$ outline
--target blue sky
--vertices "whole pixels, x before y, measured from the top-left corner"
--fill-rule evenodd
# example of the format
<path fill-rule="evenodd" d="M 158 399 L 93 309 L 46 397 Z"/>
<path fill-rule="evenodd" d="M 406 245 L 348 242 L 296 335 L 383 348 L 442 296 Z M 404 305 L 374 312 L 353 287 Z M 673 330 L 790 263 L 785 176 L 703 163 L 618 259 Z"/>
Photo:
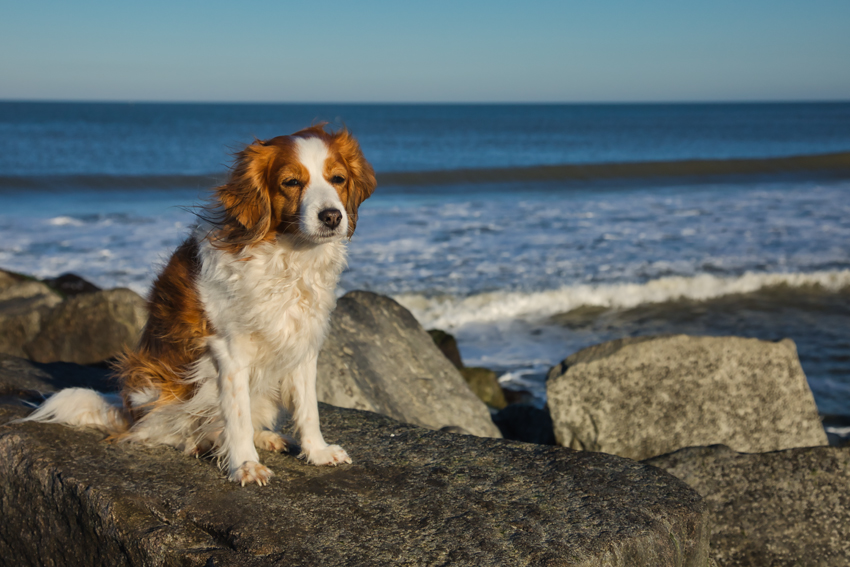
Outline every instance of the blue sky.
<path fill-rule="evenodd" d="M 576 2 L 527 0 L 523 2 L 405 1 L 226 1 L 62 2 L 0 0 L 0 99 L 176 101 L 365 102 L 603 102 L 805 100 L 850 100 L 850 4 L 847 0 L 674 2 L 661 0 Z"/>

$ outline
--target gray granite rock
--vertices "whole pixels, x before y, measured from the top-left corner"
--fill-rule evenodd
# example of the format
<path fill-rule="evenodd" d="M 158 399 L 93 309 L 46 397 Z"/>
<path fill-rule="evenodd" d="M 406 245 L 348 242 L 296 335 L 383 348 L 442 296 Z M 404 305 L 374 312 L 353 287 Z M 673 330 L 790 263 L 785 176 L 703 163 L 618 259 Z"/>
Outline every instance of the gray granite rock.
<path fill-rule="evenodd" d="M 406 422 L 433 429 L 454 425 L 478 436 L 500 437 L 500 432 L 492 422 L 488 408 L 470 389 L 453 364 L 438 350 L 432 339 L 407 310 L 388 297 L 362 291 L 353 291 L 340 298 L 331 318 L 329 335 L 319 357 L 318 368 L 318 396 L 321 401 L 337 406 L 372 411 Z"/>
<path fill-rule="evenodd" d="M 679 335 L 618 340 L 585 349 L 571 356 L 550 371 L 547 382 L 548 403 L 559 443 L 572 448 L 606 452 L 636 459 L 644 459 L 686 447 L 722 443 L 740 451 L 756 452 L 828 444 L 814 401 L 798 359 L 794 343 L 787 339 L 777 343 L 734 337 L 695 337 Z"/>
<path fill-rule="evenodd" d="M 57 305 L 62 301 L 61 296 L 42 283 L 16 274 L 0 270 L 0 352 L 16 356 L 25 356 L 24 346 L 32 341 L 41 329 L 42 319 Z"/>
<path fill-rule="evenodd" d="M 138 294 L 126 289 L 99 291 L 92 285 L 78 277 L 67 275 L 50 281 L 66 286 L 72 297 L 66 299 L 45 283 L 11 272 L 0 271 L 0 353 L 29 358 L 41 362 L 65 361 L 88 364 L 104 361 L 118 354 L 125 344 L 131 345 L 136 342 L 147 317 L 145 302 Z"/>
<path fill-rule="evenodd" d="M 45 295 L 56 295 L 54 291 L 44 283 L 29 277 L 11 272 L 0 270 L 0 302 L 4 302 L 13 299 L 22 299 Z"/>
<path fill-rule="evenodd" d="M 701 498 L 686 484 L 656 468 L 610 455 L 431 431 L 365 412 L 320 406 L 324 435 L 345 447 L 355 463 L 334 468 L 309 466 L 289 455 L 261 452 L 261 459 L 277 473 L 268 487 L 231 484 L 211 462 L 190 458 L 171 448 L 102 443 L 100 434 L 57 425 L 30 423 L 0 425 L 0 563 L 9 565 L 200 566 L 502 565 L 595 566 L 706 566 L 709 562 L 707 513 Z M 25 408 L 0 404 L 0 423 L 25 415 Z"/>
<path fill-rule="evenodd" d="M 69 298 L 57 306 L 42 319 L 40 332 L 23 348 L 27 357 L 38 362 L 50 362 L 59 361 L 89 364 L 103 361 L 120 353 L 125 346 L 135 346 L 147 318 L 146 301 L 132 290 L 120 288 L 77 295 Z"/>
<path fill-rule="evenodd" d="M 724 567 L 763 566 L 783 567 L 802 566 L 846 567 L 850 562 L 850 448 L 820 447 L 787 450 L 757 454 L 738 453 L 721 446 L 688 448 L 644 462 L 668 471 L 688 483 L 704 497 L 712 513 L 711 555 Z"/>

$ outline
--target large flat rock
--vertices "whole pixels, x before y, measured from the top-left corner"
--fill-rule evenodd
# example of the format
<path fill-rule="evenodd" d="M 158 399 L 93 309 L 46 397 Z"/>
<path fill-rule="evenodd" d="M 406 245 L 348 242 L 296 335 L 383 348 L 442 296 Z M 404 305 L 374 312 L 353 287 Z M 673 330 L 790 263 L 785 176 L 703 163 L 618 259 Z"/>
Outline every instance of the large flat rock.
<path fill-rule="evenodd" d="M 606 452 L 636 459 L 643 459 L 688 447 L 723 443 L 738 451 L 757 452 L 828 444 L 793 342 L 787 339 L 777 343 L 736 337 L 701 337 L 677 335 L 623 339 L 587 348 L 569 357 L 550 371 L 547 382 L 548 402 L 558 443 L 572 448 Z"/>
<path fill-rule="evenodd" d="M 700 496 L 685 483 L 656 468 L 611 455 L 432 431 L 371 413 L 320 406 L 325 437 L 345 447 L 355 463 L 334 468 L 308 466 L 290 455 L 261 452 L 261 459 L 277 473 L 268 487 L 231 484 L 211 462 L 190 458 L 170 448 L 103 443 L 100 434 L 53 424 L 29 423 L 0 425 L 0 563 L 11 565 L 157 566 L 161 565 L 304 566 L 457 565 L 706 566 L 709 560 L 707 512 Z M 21 406 L 0 405 L 0 423 L 26 414 Z"/>
<path fill-rule="evenodd" d="M 433 429 L 457 427 L 477 436 L 500 437 L 499 430 L 493 423 L 486 405 L 473 393 L 457 369 L 442 353 L 431 338 L 409 311 L 390 298 L 369 292 L 353 291 L 340 298 L 331 317 L 329 334 L 319 357 L 317 391 L 319 400 L 335 406 L 372 411 L 406 422 Z"/>
<path fill-rule="evenodd" d="M 804 448 L 757 454 L 738 453 L 724 446 L 688 448 L 646 461 L 671 473 L 685 481 L 703 495 L 712 513 L 712 532 L 711 552 L 718 564 L 725 567 L 752 566 L 794 567 L 799 566 L 846 567 L 850 562 L 850 448 L 822 447 Z"/>

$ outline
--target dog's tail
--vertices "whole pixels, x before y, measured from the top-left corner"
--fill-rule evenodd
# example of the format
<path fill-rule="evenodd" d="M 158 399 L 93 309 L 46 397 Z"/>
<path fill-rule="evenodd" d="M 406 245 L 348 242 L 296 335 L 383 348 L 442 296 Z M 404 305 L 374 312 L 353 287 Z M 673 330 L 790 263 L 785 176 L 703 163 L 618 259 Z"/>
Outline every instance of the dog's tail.
<path fill-rule="evenodd" d="M 49 423 L 58 423 L 75 426 L 94 428 L 113 436 L 123 433 L 129 428 L 131 421 L 118 394 L 102 394 L 91 389 L 77 388 L 68 388 L 55 393 L 42 404 L 30 415 L 17 421 L 35 421 Z"/>

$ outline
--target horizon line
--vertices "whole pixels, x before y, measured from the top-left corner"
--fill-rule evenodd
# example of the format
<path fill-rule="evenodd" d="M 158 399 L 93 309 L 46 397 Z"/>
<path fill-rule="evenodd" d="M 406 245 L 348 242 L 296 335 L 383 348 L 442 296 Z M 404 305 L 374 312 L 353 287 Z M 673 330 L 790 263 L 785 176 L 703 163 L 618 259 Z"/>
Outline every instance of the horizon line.
<path fill-rule="evenodd" d="M 156 99 L 144 100 L 122 99 L 97 99 L 5 98 L 0 97 L 0 104 L 17 103 L 62 104 L 100 104 L 155 105 L 159 104 L 188 105 L 324 105 L 375 106 L 380 105 L 397 106 L 484 105 L 564 106 L 569 105 L 581 106 L 600 105 L 723 105 L 748 104 L 850 104 L 850 98 L 798 99 L 732 99 L 710 100 L 655 100 L 587 101 L 417 101 L 252 101 L 226 100 L 182 100 Z"/>

